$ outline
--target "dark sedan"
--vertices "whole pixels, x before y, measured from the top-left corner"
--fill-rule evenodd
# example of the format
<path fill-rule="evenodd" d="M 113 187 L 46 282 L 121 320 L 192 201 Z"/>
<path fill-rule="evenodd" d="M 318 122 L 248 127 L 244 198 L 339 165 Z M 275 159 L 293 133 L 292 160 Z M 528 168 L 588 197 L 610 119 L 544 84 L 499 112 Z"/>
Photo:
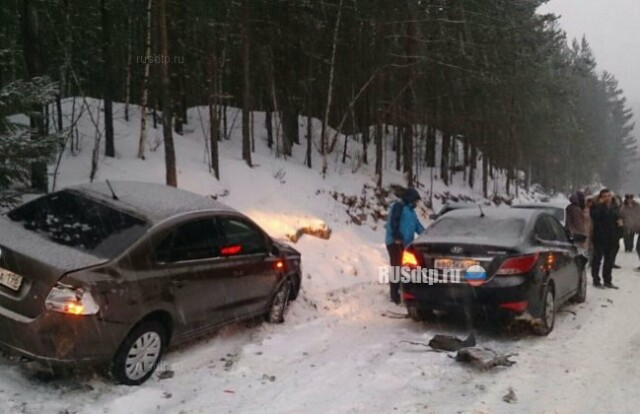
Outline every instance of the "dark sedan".
<path fill-rule="evenodd" d="M 402 265 L 438 270 L 436 283 L 426 283 L 421 279 L 413 279 L 402 285 L 404 301 L 412 318 L 418 320 L 426 318 L 432 310 L 459 310 L 464 309 L 492 314 L 510 314 L 531 320 L 535 333 L 545 336 L 553 329 L 556 311 L 562 304 L 570 300 L 585 302 L 587 283 L 583 257 L 578 255 L 576 247 L 570 242 L 558 220 L 542 210 L 529 209 L 492 208 L 488 209 L 467 209 L 450 212 L 435 222 L 405 250 Z M 456 269 L 460 279 L 455 279 Z M 452 276 L 443 279 L 443 274 Z"/>
<path fill-rule="evenodd" d="M 141 384 L 152 375 L 167 347 L 208 333 L 224 324 L 263 315 L 272 322 L 282 322 L 288 302 L 296 297 L 300 288 L 300 254 L 289 246 L 276 242 L 246 216 L 214 200 L 174 188 L 147 183 L 116 182 L 81 185 L 44 196 L 16 208 L 0 219 L 0 348 L 52 365 L 88 363 L 107 366 L 116 381 L 130 385 Z"/>

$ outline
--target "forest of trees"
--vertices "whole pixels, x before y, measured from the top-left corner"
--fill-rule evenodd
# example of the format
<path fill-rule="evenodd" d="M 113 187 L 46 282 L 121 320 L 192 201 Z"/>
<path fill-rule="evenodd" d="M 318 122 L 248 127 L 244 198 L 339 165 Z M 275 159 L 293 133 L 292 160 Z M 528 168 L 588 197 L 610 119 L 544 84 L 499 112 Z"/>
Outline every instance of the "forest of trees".
<path fill-rule="evenodd" d="M 60 110 L 60 99 L 76 95 L 104 99 L 104 156 L 115 156 L 112 102 L 140 105 L 163 129 L 168 184 L 176 185 L 174 134 L 181 135 L 189 106 L 209 105 L 212 170 L 219 177 L 217 142 L 225 138 L 226 106 L 242 108 L 243 159 L 251 166 L 251 111 L 267 112 L 269 142 L 278 156 L 289 155 L 294 144 L 306 146 L 306 165 L 327 167 L 327 155 L 337 150 L 334 129 L 348 135 L 354 144 L 376 147 L 375 159 L 363 158 L 362 162 L 375 164 L 376 182 L 382 183 L 385 128 L 392 132 L 397 169 L 404 171 L 408 185 L 412 185 L 418 165 L 441 165 L 437 175 L 446 183 L 453 171 L 464 171 L 470 186 L 481 187 L 487 197 L 489 177 L 497 170 L 507 175 L 507 190 L 534 182 L 552 190 L 571 190 L 597 181 L 617 189 L 622 183 L 628 167 L 637 158 L 630 111 L 613 75 L 596 71 L 596 62 L 587 40 L 569 42 L 554 16 L 535 14 L 543 0 L 142 0 L 3 0 L 0 12 L 0 188 L 25 177 L 25 173 L 4 178 L 10 152 L 4 148 L 20 140 L 43 149 L 62 131 L 61 122 L 44 122 Z M 43 157 L 30 155 L 21 161 L 30 168 L 29 182 L 36 188 L 47 190 Z M 317 118 L 323 123 L 320 137 L 299 136 L 298 121 L 300 116 Z M 17 112 L 29 113 L 32 128 L 16 137 L 5 116 Z M 5 93 L 18 87 L 47 90 L 36 100 Z M 142 117 L 138 157 L 144 159 L 147 117 Z M 272 131 L 270 119 L 281 121 L 282 134 Z M 483 183 L 473 183 L 475 168 L 482 168 Z M 444 143 L 436 154 L 436 136 L 441 133 Z M 463 147 L 463 156 L 452 156 L 452 147 Z M 480 152 L 484 162 L 477 164 Z"/>

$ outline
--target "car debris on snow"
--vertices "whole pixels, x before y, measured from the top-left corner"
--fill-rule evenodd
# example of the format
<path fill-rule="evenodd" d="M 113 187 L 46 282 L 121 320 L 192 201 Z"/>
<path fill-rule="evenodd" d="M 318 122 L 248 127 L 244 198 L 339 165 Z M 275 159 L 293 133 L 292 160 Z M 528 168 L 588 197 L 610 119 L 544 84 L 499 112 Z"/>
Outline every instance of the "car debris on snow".
<path fill-rule="evenodd" d="M 499 366 L 510 367 L 517 362 L 509 360 L 509 358 L 517 355 L 517 353 L 501 355 L 492 349 L 479 347 L 467 347 L 459 350 L 454 359 L 459 362 L 468 363 L 473 367 L 482 370 L 488 370 Z"/>
<path fill-rule="evenodd" d="M 454 336 L 448 335 L 435 335 L 430 341 L 428 345 L 432 348 L 435 349 L 452 352 L 458 351 L 463 348 L 472 347 L 476 346 L 476 341 L 474 333 L 470 333 L 468 337 L 464 341 Z"/>
<path fill-rule="evenodd" d="M 509 387 L 507 394 L 504 395 L 502 399 L 503 399 L 503 401 L 508 403 L 513 404 L 517 403 L 517 397 L 513 389 L 514 388 Z"/>

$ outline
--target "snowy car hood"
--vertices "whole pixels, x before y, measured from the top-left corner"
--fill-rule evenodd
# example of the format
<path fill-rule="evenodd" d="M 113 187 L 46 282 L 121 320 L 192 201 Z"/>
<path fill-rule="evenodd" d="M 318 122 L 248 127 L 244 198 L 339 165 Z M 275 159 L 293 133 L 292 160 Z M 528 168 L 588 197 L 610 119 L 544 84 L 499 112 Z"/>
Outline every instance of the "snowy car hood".
<path fill-rule="evenodd" d="M 92 255 L 73 248 L 58 244 L 49 240 L 35 232 L 26 229 L 18 223 L 13 222 L 4 216 L 0 216 L 0 248 L 5 248 L 23 256 L 29 257 L 35 260 L 56 268 L 62 272 L 80 269 L 104 263 L 108 261 L 109 259 Z"/>

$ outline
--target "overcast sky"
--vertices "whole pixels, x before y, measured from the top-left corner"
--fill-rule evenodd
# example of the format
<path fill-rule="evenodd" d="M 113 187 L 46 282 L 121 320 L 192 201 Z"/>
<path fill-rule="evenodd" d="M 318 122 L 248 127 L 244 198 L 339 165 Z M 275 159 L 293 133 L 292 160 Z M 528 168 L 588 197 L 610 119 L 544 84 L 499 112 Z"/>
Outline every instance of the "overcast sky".
<path fill-rule="evenodd" d="M 551 12 L 557 15 L 561 15 L 560 24 L 567 33 L 570 39 L 575 37 L 580 38 L 585 34 L 595 54 L 599 70 L 606 70 L 614 74 L 619 81 L 629 101 L 640 107 L 640 0 L 552 0 L 540 8 L 540 12 Z"/>
<path fill-rule="evenodd" d="M 539 12 L 551 12 L 557 15 L 561 15 L 560 22 L 563 29 L 567 32 L 569 39 L 580 38 L 585 34 L 595 55 L 599 71 L 606 70 L 615 75 L 629 102 L 629 106 L 634 112 L 634 120 L 636 124 L 634 135 L 640 138 L 640 0 L 552 0 L 540 8 Z M 640 194 L 640 164 L 636 163 L 630 176 L 625 178 L 624 188 L 615 190 L 631 191 Z"/>

